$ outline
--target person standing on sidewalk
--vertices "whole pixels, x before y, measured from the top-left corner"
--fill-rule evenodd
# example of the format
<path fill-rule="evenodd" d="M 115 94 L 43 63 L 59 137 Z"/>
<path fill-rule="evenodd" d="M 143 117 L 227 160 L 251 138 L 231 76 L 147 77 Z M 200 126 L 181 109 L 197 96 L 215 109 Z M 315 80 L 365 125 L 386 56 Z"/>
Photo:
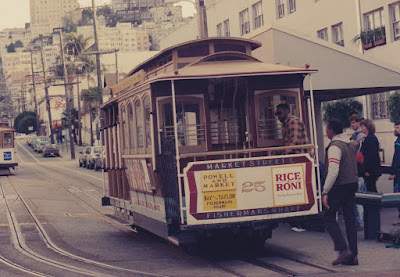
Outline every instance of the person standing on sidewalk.
<path fill-rule="evenodd" d="M 362 140 L 367 136 L 361 131 L 360 121 L 361 123 L 361 118 L 358 114 L 353 114 L 348 119 L 354 132 L 350 139 L 351 140 L 353 140 L 357 142 L 357 148 L 359 152 Z M 364 213 L 363 206 L 361 205 L 356 204 L 355 207 L 355 212 L 357 228 L 357 231 L 362 231 L 364 228 L 364 222 L 363 217 Z M 359 163 L 357 163 L 358 173 L 358 188 L 357 192 L 365 192 L 367 191 L 364 178 L 363 179 L 362 170 L 362 165 Z"/>
<path fill-rule="evenodd" d="M 400 193 L 400 120 L 399 120 L 395 122 L 394 127 L 394 135 L 398 138 L 395 142 L 395 150 L 392 162 L 391 169 L 391 175 L 389 176 L 389 180 L 394 180 L 394 193 Z M 398 207 L 399 213 L 399 220 L 393 223 L 393 225 L 398 226 L 400 226 L 400 206 Z"/>
<path fill-rule="evenodd" d="M 366 136 L 361 146 L 360 152 L 363 154 L 364 158 L 363 166 L 362 167 L 365 180 L 366 186 L 368 192 L 377 192 L 376 182 L 378 178 L 382 175 L 382 171 L 380 158 L 379 153 L 379 142 L 375 134 L 375 125 L 371 120 L 367 119 L 363 119 L 360 124 L 362 131 Z"/>
<path fill-rule="evenodd" d="M 326 178 L 322 195 L 322 202 L 326 209 L 324 216 L 324 220 L 326 228 L 334 243 L 334 250 L 340 252 L 338 256 L 332 263 L 332 265 L 344 264 L 347 265 L 358 265 L 358 258 L 357 233 L 355 219 L 354 199 L 358 184 L 358 177 L 356 155 L 356 143 L 349 140 L 347 136 L 343 134 L 343 126 L 342 122 L 336 119 L 330 119 L 326 127 L 326 134 L 331 141 L 326 150 L 325 160 L 326 172 Z M 345 222 L 348 245 L 346 242 L 336 219 L 336 214 L 341 206 Z"/>

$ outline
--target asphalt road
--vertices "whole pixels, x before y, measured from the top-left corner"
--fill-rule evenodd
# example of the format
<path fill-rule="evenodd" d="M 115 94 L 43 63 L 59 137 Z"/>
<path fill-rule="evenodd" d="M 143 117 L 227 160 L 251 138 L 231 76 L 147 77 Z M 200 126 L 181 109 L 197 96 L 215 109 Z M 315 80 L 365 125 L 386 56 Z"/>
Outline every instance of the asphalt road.
<path fill-rule="evenodd" d="M 227 248 L 226 255 L 216 256 L 209 253 L 205 256 L 190 256 L 181 249 L 169 244 L 164 240 L 145 232 L 135 232 L 124 223 L 113 218 L 113 208 L 101 206 L 101 199 L 107 186 L 103 173 L 78 167 L 78 160 L 70 160 L 69 153 L 64 150 L 61 157 L 44 158 L 26 145 L 25 141 L 20 141 L 17 147 L 18 167 L 10 176 L 0 176 L 3 199 L 0 203 L 0 276 L 103 276 L 173 276 L 323 276 L 327 275 L 350 276 L 398 276 L 400 249 L 386 247 L 387 243 L 363 239 L 363 233 L 359 232 L 360 265 L 356 267 L 342 266 L 332 267 L 329 262 L 336 257 L 332 243 L 327 233 L 314 231 L 294 232 L 289 225 L 283 224 L 273 232 L 272 238 L 266 241 L 263 252 L 253 256 L 248 253 L 230 253 Z M 381 213 L 383 230 L 390 230 L 392 221 L 397 217 L 396 209 L 383 209 Z M 391 184 L 384 175 L 379 181 L 378 188 L 381 192 L 391 192 Z M 1 259 L 3 257 L 15 264 L 12 266 Z M 16 266 L 21 266 L 34 272 L 26 272 Z M 53 265 L 54 261 L 65 266 Z"/>

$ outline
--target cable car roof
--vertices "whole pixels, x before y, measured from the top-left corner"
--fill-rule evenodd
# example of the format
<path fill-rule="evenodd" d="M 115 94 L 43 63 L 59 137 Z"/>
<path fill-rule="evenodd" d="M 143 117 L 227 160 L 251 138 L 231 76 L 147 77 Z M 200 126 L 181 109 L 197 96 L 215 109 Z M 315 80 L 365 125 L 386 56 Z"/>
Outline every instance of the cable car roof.
<path fill-rule="evenodd" d="M 304 68 L 294 67 L 276 64 L 267 64 L 259 61 L 253 58 L 253 60 L 216 61 L 210 62 L 205 61 L 187 66 L 181 69 L 176 72 L 157 76 L 149 81 L 154 82 L 162 80 L 196 79 L 203 78 L 212 78 L 233 77 L 248 76 L 271 75 L 300 74 L 307 74 L 317 72 L 317 70 Z"/>

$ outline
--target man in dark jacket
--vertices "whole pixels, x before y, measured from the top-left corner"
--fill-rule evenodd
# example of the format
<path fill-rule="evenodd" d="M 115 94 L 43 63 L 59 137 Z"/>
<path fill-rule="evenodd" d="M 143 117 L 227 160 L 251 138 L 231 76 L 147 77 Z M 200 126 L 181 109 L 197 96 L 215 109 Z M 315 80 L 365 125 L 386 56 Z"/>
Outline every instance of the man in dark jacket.
<path fill-rule="evenodd" d="M 391 167 L 391 175 L 389 176 L 389 180 L 394 180 L 394 192 L 396 193 L 400 193 L 400 120 L 399 120 L 395 122 L 394 129 L 394 135 L 398 138 L 395 142 L 395 150 Z M 398 207 L 399 213 L 399 219 L 398 221 L 393 223 L 393 225 L 400 226 L 400 207 Z"/>
<path fill-rule="evenodd" d="M 325 163 L 326 169 L 326 178 L 323 191 L 322 202 L 326 209 L 324 217 L 325 226 L 334 243 L 334 249 L 339 252 L 338 258 L 332 261 L 332 265 L 344 264 L 349 265 L 358 265 L 358 258 L 357 235 L 355 218 L 354 199 L 358 184 L 358 176 L 356 156 L 356 143 L 349 140 L 347 136 L 343 134 L 343 124 L 338 119 L 330 119 L 326 127 L 326 132 L 328 137 L 331 141 L 326 150 L 326 159 Z M 336 219 L 336 214 L 340 208 L 342 208 L 346 229 L 348 244 L 346 242 L 342 234 Z"/>

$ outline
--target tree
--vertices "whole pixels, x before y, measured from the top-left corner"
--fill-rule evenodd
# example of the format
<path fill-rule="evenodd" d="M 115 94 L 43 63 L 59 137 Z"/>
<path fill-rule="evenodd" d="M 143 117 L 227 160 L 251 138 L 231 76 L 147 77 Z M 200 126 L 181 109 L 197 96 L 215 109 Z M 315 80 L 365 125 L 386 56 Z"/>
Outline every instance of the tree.
<path fill-rule="evenodd" d="M 354 99 L 344 99 L 346 100 L 342 100 L 331 102 L 324 106 L 323 109 L 324 113 L 323 118 L 324 122 L 328 122 L 330 119 L 335 118 L 342 121 L 343 124 L 345 128 L 351 127 L 349 122 L 348 119 L 352 114 L 361 114 L 362 110 L 362 103 Z"/>
<path fill-rule="evenodd" d="M 72 33 L 67 33 L 65 36 L 65 50 L 66 54 L 76 56 L 80 55 L 81 52 L 86 48 L 89 38 L 84 38 L 84 36 L 82 35 L 78 35 L 77 33 L 71 32 Z"/>
<path fill-rule="evenodd" d="M 17 132 L 21 133 L 25 133 L 27 134 L 30 132 L 29 127 L 32 127 L 33 125 L 33 130 L 36 131 L 36 116 L 29 114 L 21 119 L 20 121 L 19 119 L 17 126 L 15 123 L 14 126 Z M 35 114 L 34 112 L 33 114 Z"/>
<path fill-rule="evenodd" d="M 16 48 L 20 48 L 24 47 L 23 43 L 21 42 L 23 41 L 17 40 L 14 45 L 15 45 Z"/>
<path fill-rule="evenodd" d="M 6 46 L 7 51 L 8 53 L 12 53 L 16 52 L 14 43 L 10 43 L 12 44 Z"/>
<path fill-rule="evenodd" d="M 388 103 L 388 107 L 390 119 L 391 122 L 395 122 L 398 120 L 400 120 L 400 94 L 399 92 L 393 93 L 395 94 L 390 95 Z"/>
<path fill-rule="evenodd" d="M 93 16 L 92 10 L 90 8 L 86 8 L 82 10 L 82 19 L 78 22 L 78 26 L 83 26 L 92 24 Z"/>
<path fill-rule="evenodd" d="M 18 114 L 14 121 L 14 126 L 16 129 L 18 133 L 19 128 L 25 129 L 23 128 L 25 127 L 19 127 L 20 123 L 23 119 L 28 117 L 32 117 L 35 119 L 32 123 L 32 125 L 27 125 L 29 126 L 33 126 L 33 130 L 36 131 L 37 127 L 36 120 L 36 113 L 31 111 L 25 111 L 19 114 Z M 26 131 L 22 131 L 22 133 L 28 133 L 30 132 L 27 128 Z M 25 125 L 32 122 L 26 120 L 24 124 Z"/>

